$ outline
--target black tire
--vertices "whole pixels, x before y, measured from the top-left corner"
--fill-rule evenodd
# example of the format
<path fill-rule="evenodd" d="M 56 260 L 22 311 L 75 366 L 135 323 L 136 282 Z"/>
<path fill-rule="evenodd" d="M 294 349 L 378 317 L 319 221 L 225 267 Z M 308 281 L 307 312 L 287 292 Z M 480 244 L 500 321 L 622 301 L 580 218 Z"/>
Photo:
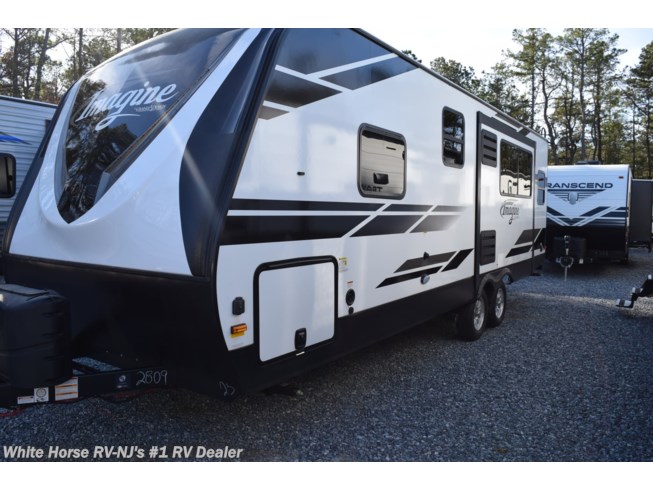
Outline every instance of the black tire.
<path fill-rule="evenodd" d="M 489 301 L 488 314 L 488 327 L 494 327 L 498 326 L 504 321 L 507 304 L 507 294 L 505 286 L 503 282 L 499 282 L 495 288 L 491 300 Z"/>
<path fill-rule="evenodd" d="M 488 302 L 486 293 L 482 291 L 475 301 L 465 306 L 458 311 L 456 322 L 457 333 L 460 338 L 465 340 L 472 341 L 479 339 L 482 335 L 487 325 L 488 311 Z"/>

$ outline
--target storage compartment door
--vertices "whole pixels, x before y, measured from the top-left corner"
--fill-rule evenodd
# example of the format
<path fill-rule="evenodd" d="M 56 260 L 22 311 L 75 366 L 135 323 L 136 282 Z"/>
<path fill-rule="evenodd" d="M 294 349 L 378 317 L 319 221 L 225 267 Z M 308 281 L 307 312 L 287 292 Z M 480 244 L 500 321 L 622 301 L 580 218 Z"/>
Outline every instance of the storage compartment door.
<path fill-rule="evenodd" d="M 260 272 L 258 278 L 259 305 L 258 312 L 258 333 L 260 360 L 267 361 L 285 355 L 301 351 L 305 348 L 333 338 L 335 323 L 335 283 L 336 271 L 334 262 L 330 261 L 318 263 L 296 263 L 267 268 Z"/>

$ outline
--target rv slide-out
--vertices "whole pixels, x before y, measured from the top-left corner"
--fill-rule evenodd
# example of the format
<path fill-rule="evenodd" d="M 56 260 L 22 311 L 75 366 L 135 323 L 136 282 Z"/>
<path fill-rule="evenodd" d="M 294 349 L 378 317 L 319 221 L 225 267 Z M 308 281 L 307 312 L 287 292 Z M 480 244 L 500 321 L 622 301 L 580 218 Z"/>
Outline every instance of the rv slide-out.
<path fill-rule="evenodd" d="M 4 244 L 6 277 L 4 322 L 0 323 L 0 374 L 5 381 L 0 403 L 52 401 L 55 393 L 75 393 L 70 397 L 151 386 L 182 386 L 222 398 L 265 388 L 443 313 L 455 312 L 460 336 L 471 341 L 504 318 L 506 301 L 505 283 L 534 273 L 545 259 L 547 142 L 538 134 L 363 31 L 344 29 L 176 30 L 120 54 L 89 72 L 70 89 L 17 199 Z M 110 369 L 92 374 L 80 358 L 99 360 Z M 32 322 L 34 335 L 12 335 L 20 321 Z M 18 374 L 18 366 L 39 366 L 31 373 Z"/>

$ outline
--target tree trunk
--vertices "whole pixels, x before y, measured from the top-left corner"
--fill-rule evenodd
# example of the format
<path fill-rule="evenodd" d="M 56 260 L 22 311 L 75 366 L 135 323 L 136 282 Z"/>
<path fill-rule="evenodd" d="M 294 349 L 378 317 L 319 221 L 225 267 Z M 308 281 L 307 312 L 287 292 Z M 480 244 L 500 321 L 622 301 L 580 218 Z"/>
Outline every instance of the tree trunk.
<path fill-rule="evenodd" d="M 636 164 L 636 122 L 635 117 L 637 108 L 635 103 L 633 101 L 632 118 L 632 165 L 635 166 Z"/>
<path fill-rule="evenodd" d="M 651 152 L 651 134 L 652 130 L 651 119 L 651 109 L 650 105 L 647 109 L 646 122 L 646 147 L 647 157 L 648 175 L 648 179 L 653 178 L 653 164 Z"/>
<path fill-rule="evenodd" d="M 530 124 L 529 128 L 534 128 L 535 109 L 536 89 L 536 84 L 535 69 L 531 73 L 531 97 Z"/>
<path fill-rule="evenodd" d="M 556 138 L 555 131 L 548 114 L 549 98 L 550 94 L 546 91 L 546 73 L 543 72 L 541 77 L 542 91 L 544 104 L 543 107 L 543 115 L 548 134 L 549 134 L 549 140 L 551 151 L 553 154 L 553 162 L 555 166 L 559 164 L 558 150 L 556 142 Z"/>
<path fill-rule="evenodd" d="M 84 73 L 83 54 L 83 28 L 79 28 L 78 35 L 78 78 L 82 77 Z"/>
<path fill-rule="evenodd" d="M 50 28 L 46 28 L 43 39 L 39 56 L 36 72 L 36 78 L 34 92 L 34 100 L 41 100 L 41 91 L 42 75 L 43 69 L 45 62 L 48 49 L 48 45 L 50 32 Z"/>
<path fill-rule="evenodd" d="M 587 160 L 587 154 L 585 137 L 586 121 L 586 110 L 584 94 L 585 86 L 585 42 L 583 39 L 581 47 L 580 77 L 579 86 L 579 99 L 581 114 L 581 128 L 580 132 L 581 144 L 581 160 Z"/>
<path fill-rule="evenodd" d="M 19 73 L 18 64 L 19 58 L 18 54 L 20 47 L 20 31 L 17 27 L 14 30 L 14 41 L 13 62 L 12 85 L 12 95 L 15 97 L 20 97 L 19 84 Z"/>
<path fill-rule="evenodd" d="M 120 53 L 122 50 L 122 30 L 121 28 L 117 28 L 117 37 L 116 41 L 117 47 L 117 53 Z"/>

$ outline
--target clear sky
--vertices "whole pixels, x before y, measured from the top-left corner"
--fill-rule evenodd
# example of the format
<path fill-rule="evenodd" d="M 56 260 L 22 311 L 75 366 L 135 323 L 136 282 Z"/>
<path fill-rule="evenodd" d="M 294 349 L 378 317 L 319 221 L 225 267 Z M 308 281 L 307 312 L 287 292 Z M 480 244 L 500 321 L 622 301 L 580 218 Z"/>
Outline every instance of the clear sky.
<path fill-rule="evenodd" d="M 6 27 L 20 24 L 31 27 L 229 27 L 360 27 L 400 50 L 410 49 L 427 64 L 440 55 L 474 68 L 478 75 L 502 60 L 502 50 L 512 48 L 511 32 L 515 28 L 542 27 L 554 34 L 561 33 L 563 27 L 605 27 L 620 35 L 620 47 L 629 50 L 622 58 L 622 65 L 636 65 L 642 47 L 653 40 L 653 1 L 619 0 L 616 4 L 567 0 L 548 0 L 544 2 L 517 0 L 249 0 L 226 1 L 186 0 L 182 2 L 159 2 L 127 0 L 94 3 L 87 0 L 67 0 L 64 4 L 47 0 L 31 0 L 27 9 L 24 3 L 12 2 L 4 6 L 0 22 Z"/>
<path fill-rule="evenodd" d="M 489 71 L 493 65 L 502 60 L 502 52 L 508 49 L 517 50 L 517 45 L 512 42 L 512 28 L 474 26 L 462 28 L 458 27 L 415 27 L 411 29 L 400 29 L 379 25 L 373 25 L 364 29 L 396 48 L 401 50 L 411 49 L 426 66 L 432 60 L 440 56 L 458 61 L 464 65 L 474 67 L 478 76 L 483 71 Z M 622 65 L 635 66 L 638 62 L 642 47 L 653 41 L 653 28 L 612 28 L 606 25 L 598 25 L 594 27 L 604 27 L 619 35 L 619 47 L 628 51 L 621 56 Z M 562 34 L 563 30 L 559 28 L 545 28 L 553 35 Z M 650 23 L 653 27 L 653 15 Z"/>

